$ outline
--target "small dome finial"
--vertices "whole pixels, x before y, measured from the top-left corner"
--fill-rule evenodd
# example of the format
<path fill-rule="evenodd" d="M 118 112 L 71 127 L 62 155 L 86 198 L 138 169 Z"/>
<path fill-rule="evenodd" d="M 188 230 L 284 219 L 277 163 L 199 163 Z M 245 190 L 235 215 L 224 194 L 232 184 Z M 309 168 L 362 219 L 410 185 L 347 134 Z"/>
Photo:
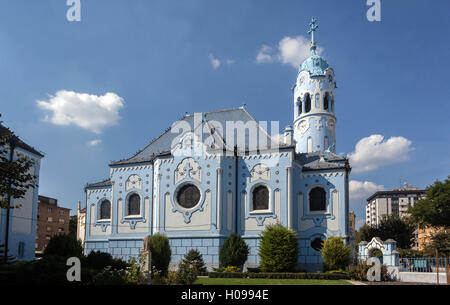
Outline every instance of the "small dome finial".
<path fill-rule="evenodd" d="M 318 29 L 318 25 L 316 24 L 317 20 L 313 17 L 310 22 L 309 27 L 310 25 L 310 28 L 308 32 L 308 34 L 311 34 L 311 45 L 310 49 L 313 55 L 314 54 L 315 54 L 316 47 L 316 43 L 314 37 L 314 32 Z"/>

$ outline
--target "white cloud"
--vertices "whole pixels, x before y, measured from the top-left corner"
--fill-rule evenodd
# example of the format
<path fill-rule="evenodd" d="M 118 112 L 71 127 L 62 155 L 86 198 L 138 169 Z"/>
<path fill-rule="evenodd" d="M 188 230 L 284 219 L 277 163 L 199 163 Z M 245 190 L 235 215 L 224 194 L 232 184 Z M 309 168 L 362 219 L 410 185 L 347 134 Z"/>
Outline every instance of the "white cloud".
<path fill-rule="evenodd" d="M 118 124 L 119 116 L 119 111 L 124 105 L 123 99 L 114 93 L 109 92 L 102 96 L 93 95 L 84 93 L 79 93 L 71 91 L 62 90 L 57 92 L 55 96 L 50 96 L 49 101 L 37 101 L 38 108 L 51 112 L 50 116 L 46 114 L 45 121 L 58 125 L 69 125 L 73 124 L 96 133 L 101 133 L 104 128 Z"/>
<path fill-rule="evenodd" d="M 262 45 L 257 55 L 256 60 L 257 63 L 271 63 L 275 61 L 280 62 L 283 64 L 288 64 L 297 69 L 303 61 L 310 56 L 310 40 L 300 35 L 295 37 L 291 37 L 287 36 L 280 40 L 277 47 L 277 52 L 275 53 L 273 48 L 267 45 Z M 322 48 L 318 47 L 316 51 L 318 55 L 324 52 Z"/>
<path fill-rule="evenodd" d="M 269 63 L 273 62 L 274 58 L 274 55 L 269 53 L 272 53 L 273 48 L 270 48 L 272 47 L 266 45 L 262 45 L 257 55 L 256 60 L 257 63 Z"/>
<path fill-rule="evenodd" d="M 97 140 L 92 140 L 87 143 L 88 146 L 95 146 L 101 143 L 103 141 L 99 139 L 95 139 Z"/>
<path fill-rule="evenodd" d="M 221 64 L 220 60 L 214 57 L 213 54 L 209 54 L 209 56 L 210 62 L 212 66 L 215 70 L 219 68 Z"/>
<path fill-rule="evenodd" d="M 409 159 L 409 152 L 413 150 L 411 141 L 403 137 L 392 137 L 384 141 L 384 136 L 377 134 L 361 139 L 355 146 L 355 151 L 349 154 L 348 155 L 353 172 L 357 173 L 370 171 L 385 165 L 401 162 L 405 161 Z"/>
<path fill-rule="evenodd" d="M 355 180 L 351 180 L 349 183 L 349 189 L 350 201 L 363 201 L 365 204 L 365 200 L 373 194 L 378 191 L 383 190 L 385 189 L 383 185 L 378 185 L 372 182 L 368 181 L 363 181 L 365 182 Z"/>

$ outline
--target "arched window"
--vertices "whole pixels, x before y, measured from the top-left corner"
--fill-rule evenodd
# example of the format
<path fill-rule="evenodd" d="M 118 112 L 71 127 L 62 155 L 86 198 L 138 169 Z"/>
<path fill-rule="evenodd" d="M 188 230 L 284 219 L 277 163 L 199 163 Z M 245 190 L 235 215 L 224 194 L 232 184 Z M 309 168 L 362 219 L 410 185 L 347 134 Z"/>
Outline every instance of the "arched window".
<path fill-rule="evenodd" d="M 100 219 L 110 219 L 111 217 L 111 204 L 109 200 L 105 200 L 101 202 L 100 209 Z"/>
<path fill-rule="evenodd" d="M 179 189 L 177 196 L 177 201 L 180 206 L 187 209 L 192 208 L 197 205 L 197 204 L 200 200 L 201 195 L 199 190 L 195 185 L 191 184 L 186 184 Z"/>
<path fill-rule="evenodd" d="M 309 195 L 309 199 L 310 211 L 322 211 L 326 210 L 326 194 L 325 190 L 321 187 L 315 187 L 310 191 Z"/>
<path fill-rule="evenodd" d="M 320 96 L 321 95 L 317 94 L 315 96 L 315 107 L 316 109 L 320 109 Z"/>
<path fill-rule="evenodd" d="M 128 202 L 128 215 L 140 215 L 140 196 L 137 194 L 133 194 L 129 197 Z"/>
<path fill-rule="evenodd" d="M 328 149 L 329 143 L 328 137 L 326 135 L 324 138 L 324 150 Z"/>
<path fill-rule="evenodd" d="M 310 112 L 311 108 L 311 99 L 309 94 L 307 93 L 305 96 L 305 113 L 306 113 Z"/>
<path fill-rule="evenodd" d="M 328 91 L 326 94 L 325 92 L 324 99 L 324 110 L 328 110 L 329 104 L 329 96 Z"/>
<path fill-rule="evenodd" d="M 269 209 L 269 192 L 267 187 L 262 185 L 260 185 L 255 188 L 252 193 L 252 196 L 253 210 L 265 210 Z"/>

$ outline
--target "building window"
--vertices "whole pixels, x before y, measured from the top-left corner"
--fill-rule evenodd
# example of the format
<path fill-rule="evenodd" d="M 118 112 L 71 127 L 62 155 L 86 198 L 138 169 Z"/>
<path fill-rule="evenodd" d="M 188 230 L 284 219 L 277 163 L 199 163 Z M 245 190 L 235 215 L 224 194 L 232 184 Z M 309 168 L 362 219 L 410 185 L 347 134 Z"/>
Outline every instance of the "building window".
<path fill-rule="evenodd" d="M 326 94 L 325 92 L 324 99 L 324 109 L 327 110 L 328 110 L 329 104 L 329 96 L 328 91 Z"/>
<path fill-rule="evenodd" d="M 51 213 L 52 212 L 52 208 L 48 208 L 48 213 Z"/>
<path fill-rule="evenodd" d="M 52 217 L 47 217 L 47 221 L 50 222 L 52 222 Z"/>
<path fill-rule="evenodd" d="M 60 218 L 59 220 L 59 224 L 60 223 L 64 224 L 65 220 Z"/>
<path fill-rule="evenodd" d="M 320 238 L 314 238 L 316 239 L 312 240 L 310 245 L 311 247 L 312 248 L 317 251 L 321 251 L 321 250 L 323 246 L 323 240 Z"/>
<path fill-rule="evenodd" d="M 315 187 L 310 191 L 309 196 L 310 211 L 322 211 L 326 210 L 326 194 L 325 190 L 321 187 Z"/>
<path fill-rule="evenodd" d="M 128 204 L 128 215 L 140 215 L 140 196 L 137 194 L 133 194 L 129 197 Z"/>
<path fill-rule="evenodd" d="M 65 211 L 64 210 L 60 210 L 60 215 L 65 215 Z"/>
<path fill-rule="evenodd" d="M 313 138 L 309 137 L 307 139 L 307 151 L 308 153 L 312 152 L 312 147 L 313 147 L 312 143 L 312 139 Z"/>
<path fill-rule="evenodd" d="M 302 112 L 302 104 L 301 100 L 298 104 L 298 114 L 299 116 Z"/>
<path fill-rule="evenodd" d="M 100 219 L 110 219 L 111 217 L 111 204 L 109 200 L 103 200 L 100 206 Z"/>
<path fill-rule="evenodd" d="M 305 96 L 305 113 L 306 113 L 310 112 L 311 108 L 311 99 L 309 94 L 307 93 Z"/>
<path fill-rule="evenodd" d="M 199 190 L 195 185 L 191 184 L 186 184 L 179 189 L 177 196 L 177 201 L 180 206 L 187 209 L 192 208 L 197 205 L 200 200 L 201 195 Z"/>
<path fill-rule="evenodd" d="M 18 256 L 19 258 L 23 258 L 24 256 L 24 249 L 25 245 L 24 242 L 19 242 L 18 245 Z"/>
<path fill-rule="evenodd" d="M 49 226 L 47 226 L 47 231 L 51 231 L 51 227 Z"/>
<path fill-rule="evenodd" d="M 325 150 L 328 149 L 329 143 L 328 137 L 326 135 L 324 138 L 324 148 Z"/>
<path fill-rule="evenodd" d="M 268 210 L 269 208 L 269 191 L 267 187 L 263 185 L 260 185 L 255 188 L 252 193 L 252 196 L 253 210 Z"/>

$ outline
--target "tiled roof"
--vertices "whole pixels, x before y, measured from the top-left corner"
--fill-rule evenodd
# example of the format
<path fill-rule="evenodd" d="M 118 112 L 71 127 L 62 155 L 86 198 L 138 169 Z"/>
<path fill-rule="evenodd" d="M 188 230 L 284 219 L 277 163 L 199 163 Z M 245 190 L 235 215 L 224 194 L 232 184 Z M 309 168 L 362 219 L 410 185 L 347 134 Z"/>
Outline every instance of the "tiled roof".
<path fill-rule="evenodd" d="M 220 144 L 222 148 L 224 143 L 226 149 L 234 149 L 226 144 L 226 122 L 241 122 L 245 124 L 251 121 L 255 122 L 261 133 L 266 138 L 266 142 L 268 147 L 274 146 L 270 144 L 275 142 L 250 114 L 242 107 L 202 113 L 203 117 L 203 121 L 200 123 L 195 121 L 193 114 L 187 115 L 178 122 L 188 123 L 192 130 L 199 128 L 210 131 L 207 135 L 203 135 L 204 140 L 205 139 L 211 136 L 215 142 Z M 172 133 L 170 128 L 151 142 L 144 148 L 133 156 L 129 158 L 111 163 L 110 165 L 120 165 L 124 164 L 148 162 L 153 160 L 157 156 L 170 154 L 172 143 L 179 133 Z M 243 146 L 241 150 L 257 150 L 259 143 L 253 143 L 253 141 L 249 141 L 250 136 L 246 132 L 245 145 L 245 149 Z M 220 123 L 224 130 L 221 130 L 214 128 L 216 123 Z M 210 132 L 211 129 L 215 129 L 213 133 Z"/>
<path fill-rule="evenodd" d="M 88 188 L 99 187 L 112 186 L 111 180 L 110 179 L 106 179 L 106 180 L 100 182 L 88 184 L 86 185 L 85 189 Z"/>
<path fill-rule="evenodd" d="M 40 152 L 35 149 L 34 148 L 23 141 L 17 136 L 11 130 L 4 126 L 0 124 L 0 137 L 6 136 L 8 135 L 12 135 L 12 140 L 15 143 L 16 147 L 19 147 L 36 155 L 41 157 L 45 156 Z"/>
<path fill-rule="evenodd" d="M 323 170 L 334 169 L 351 169 L 347 158 L 341 156 L 330 152 L 315 152 L 313 153 L 302 153 L 296 155 L 296 159 L 299 163 L 303 165 L 303 171 Z"/>

